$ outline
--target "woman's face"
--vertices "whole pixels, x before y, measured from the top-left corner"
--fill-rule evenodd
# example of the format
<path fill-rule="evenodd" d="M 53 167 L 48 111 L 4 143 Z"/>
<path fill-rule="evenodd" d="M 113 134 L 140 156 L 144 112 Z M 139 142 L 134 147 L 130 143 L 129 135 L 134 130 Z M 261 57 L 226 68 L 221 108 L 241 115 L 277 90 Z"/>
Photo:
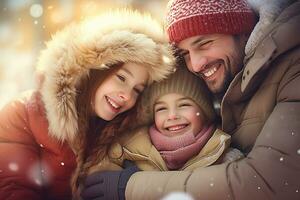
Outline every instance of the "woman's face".
<path fill-rule="evenodd" d="M 126 63 L 117 70 L 111 73 L 96 90 L 94 98 L 92 104 L 95 114 L 99 117 L 107 121 L 111 120 L 119 114 L 128 110 L 134 106 L 139 95 L 144 89 L 147 83 L 149 76 L 148 72 L 144 66 L 134 63 Z"/>
<path fill-rule="evenodd" d="M 195 136 L 201 131 L 204 125 L 203 121 L 204 117 L 198 105 L 191 99 L 180 94 L 175 93 L 172 93 L 161 96 L 155 103 L 154 108 L 154 114 L 155 124 L 158 130 L 163 134 L 171 137 L 184 134 L 188 131 L 192 131 Z"/>

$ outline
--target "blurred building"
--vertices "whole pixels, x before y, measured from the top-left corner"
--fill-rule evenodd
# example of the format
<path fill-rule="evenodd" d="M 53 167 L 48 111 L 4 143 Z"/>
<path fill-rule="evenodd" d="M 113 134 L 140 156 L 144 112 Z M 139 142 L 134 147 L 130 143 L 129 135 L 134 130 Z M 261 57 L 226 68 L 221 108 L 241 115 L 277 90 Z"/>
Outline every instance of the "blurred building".
<path fill-rule="evenodd" d="M 34 88 L 35 81 L 34 72 L 35 67 L 40 50 L 45 48 L 45 41 L 49 40 L 55 32 L 71 22 L 81 20 L 87 17 L 96 15 L 114 8 L 129 7 L 142 11 L 146 11 L 152 14 L 157 20 L 163 20 L 164 17 L 167 0 L 2 0 L 0 3 L 0 108 L 6 103 L 23 91 Z"/>

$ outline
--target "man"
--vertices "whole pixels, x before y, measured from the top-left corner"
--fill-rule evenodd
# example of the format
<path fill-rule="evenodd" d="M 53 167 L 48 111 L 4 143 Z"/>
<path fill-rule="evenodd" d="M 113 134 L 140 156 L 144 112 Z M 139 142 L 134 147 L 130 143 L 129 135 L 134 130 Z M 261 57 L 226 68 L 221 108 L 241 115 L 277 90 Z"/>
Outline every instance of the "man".
<path fill-rule="evenodd" d="M 274 20 L 266 21 L 261 17 L 266 15 L 264 7 L 259 8 L 261 18 L 255 31 L 251 34 L 255 21 L 253 14 L 246 2 L 242 0 L 224 0 L 220 1 L 196 0 L 175 0 L 170 2 L 167 17 L 167 31 L 171 42 L 175 43 L 185 60 L 189 70 L 205 80 L 209 88 L 221 102 L 222 129 L 232 135 L 232 146 L 238 148 L 245 154 L 245 158 L 234 162 L 211 166 L 193 171 L 147 172 L 136 172 L 131 168 L 127 168 L 120 172 L 108 172 L 92 175 L 96 181 L 89 181 L 86 191 L 93 187 L 103 193 L 110 191 L 103 189 L 105 185 L 116 188 L 120 192 L 121 187 L 117 188 L 119 182 L 126 186 L 126 199 L 159 199 L 172 191 L 181 191 L 189 193 L 196 199 L 240 199 L 244 200 L 251 199 L 300 199 L 300 87 L 300 1 L 295 1 L 287 6 L 280 5 L 276 7 L 278 14 L 272 16 Z M 123 177 L 120 182 L 104 181 L 118 173 Z M 125 174 L 130 179 L 126 184 Z"/>

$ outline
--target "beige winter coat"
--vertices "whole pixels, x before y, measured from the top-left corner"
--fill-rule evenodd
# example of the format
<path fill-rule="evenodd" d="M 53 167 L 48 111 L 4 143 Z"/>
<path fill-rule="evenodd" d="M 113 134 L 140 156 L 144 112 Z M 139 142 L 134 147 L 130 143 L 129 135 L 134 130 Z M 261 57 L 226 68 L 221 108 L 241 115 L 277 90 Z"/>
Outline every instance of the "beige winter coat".
<path fill-rule="evenodd" d="M 101 162 L 96 166 L 91 169 L 90 173 L 101 170 L 110 170 L 114 169 L 116 170 L 121 169 L 124 159 L 132 161 L 137 165 L 140 170 L 153 171 L 168 171 L 166 164 L 159 152 L 152 143 L 149 134 L 149 130 L 148 126 L 144 126 L 124 134 L 117 142 L 113 144 L 109 152 L 108 158 Z M 227 149 L 230 143 L 230 136 L 222 131 L 218 129 L 216 130 L 208 141 L 198 154 L 189 159 L 179 170 L 193 170 L 200 167 L 205 167 L 210 165 L 216 162 L 223 154 Z"/>
<path fill-rule="evenodd" d="M 263 33 L 253 54 L 248 56 L 243 70 L 238 74 L 230 85 L 222 102 L 221 111 L 223 122 L 222 127 L 224 131 L 232 136 L 232 146 L 241 149 L 247 156 L 243 159 L 233 162 L 201 168 L 193 171 L 149 172 L 137 172 L 130 179 L 126 188 L 126 200 L 139 200 L 160 199 L 171 191 L 181 191 L 189 193 L 196 199 L 214 200 L 227 199 L 250 200 L 284 199 L 293 200 L 300 200 L 300 102 L 300 2 L 297 1 L 282 12 L 277 18 Z"/>

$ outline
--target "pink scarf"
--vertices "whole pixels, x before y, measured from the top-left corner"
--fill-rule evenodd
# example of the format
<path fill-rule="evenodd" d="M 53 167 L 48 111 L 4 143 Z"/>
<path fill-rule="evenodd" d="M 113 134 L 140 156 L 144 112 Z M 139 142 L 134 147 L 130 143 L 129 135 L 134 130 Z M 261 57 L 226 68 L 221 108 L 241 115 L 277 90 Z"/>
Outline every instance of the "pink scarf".
<path fill-rule="evenodd" d="M 149 132 L 151 140 L 154 145 L 160 153 L 162 157 L 165 161 L 167 166 L 170 170 L 175 170 L 181 168 L 189 159 L 198 154 L 203 147 L 209 139 L 214 131 L 214 127 L 213 125 L 205 127 L 199 132 L 196 136 L 190 131 L 178 136 L 170 137 L 167 136 L 158 131 L 154 124 L 150 128 Z"/>

